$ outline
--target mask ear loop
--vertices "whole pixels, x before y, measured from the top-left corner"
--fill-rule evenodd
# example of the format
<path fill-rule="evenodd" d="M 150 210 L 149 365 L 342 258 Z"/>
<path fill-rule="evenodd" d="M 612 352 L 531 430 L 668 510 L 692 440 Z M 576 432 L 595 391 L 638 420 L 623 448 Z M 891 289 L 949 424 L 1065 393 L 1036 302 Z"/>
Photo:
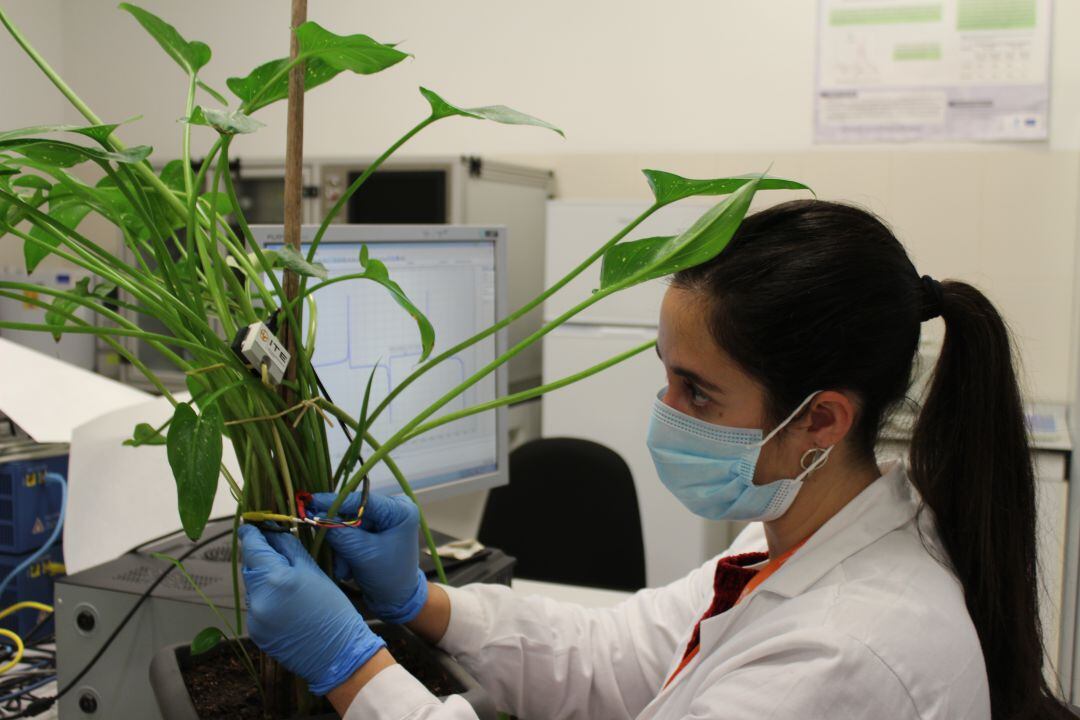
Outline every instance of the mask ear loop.
<path fill-rule="evenodd" d="M 800 482 L 812 473 L 826 464 L 832 451 L 835 446 L 831 446 L 827 448 L 810 448 L 803 454 L 800 460 L 800 466 L 804 471 L 794 479 Z M 814 453 L 814 458 L 807 464 L 807 457 Z"/>
<path fill-rule="evenodd" d="M 749 445 L 749 448 L 762 447 L 780 432 L 805 409 L 816 396 L 823 391 L 814 391 L 785 419 L 782 422 L 760 441 Z"/>

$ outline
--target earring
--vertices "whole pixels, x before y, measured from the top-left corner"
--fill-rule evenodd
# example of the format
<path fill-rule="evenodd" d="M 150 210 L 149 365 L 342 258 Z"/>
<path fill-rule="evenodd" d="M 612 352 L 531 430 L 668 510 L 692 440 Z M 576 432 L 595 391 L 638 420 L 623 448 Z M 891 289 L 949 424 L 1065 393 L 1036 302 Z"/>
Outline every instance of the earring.
<path fill-rule="evenodd" d="M 810 448 L 801 456 L 800 465 L 803 470 L 807 471 L 817 463 L 824 455 L 824 459 L 818 467 L 824 466 L 828 459 L 828 450 L 821 448 Z M 812 457 L 808 460 L 812 454 Z"/>

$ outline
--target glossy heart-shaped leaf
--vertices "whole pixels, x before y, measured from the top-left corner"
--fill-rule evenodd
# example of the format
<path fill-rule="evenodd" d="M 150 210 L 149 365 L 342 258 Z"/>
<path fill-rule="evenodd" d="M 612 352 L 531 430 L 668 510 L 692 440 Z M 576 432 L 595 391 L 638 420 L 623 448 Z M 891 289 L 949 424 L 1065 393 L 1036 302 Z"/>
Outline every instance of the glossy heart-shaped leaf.
<path fill-rule="evenodd" d="M 198 41 L 188 41 L 171 25 L 152 13 L 130 3 L 124 2 L 119 5 L 120 8 L 130 13 L 157 42 L 168 55 L 189 75 L 194 75 L 210 61 L 212 53 L 210 49 L 205 43 Z"/>
<path fill-rule="evenodd" d="M 298 41 L 301 55 L 304 59 L 318 58 L 337 70 L 347 70 L 360 74 L 373 74 L 388 68 L 410 56 L 388 44 L 379 43 L 368 36 L 360 34 L 341 36 L 327 30 L 315 22 L 309 21 L 300 25 L 295 31 Z"/>
<path fill-rule="evenodd" d="M 274 265 L 290 270 L 301 276 L 315 277 L 319 279 L 325 279 L 329 276 L 326 267 L 320 263 L 309 263 L 303 255 L 290 245 L 286 245 L 277 251 L 274 260 Z"/>
<path fill-rule="evenodd" d="M 665 205 L 688 197 L 730 194 L 754 179 L 758 180 L 758 190 L 775 190 L 779 189 L 800 190 L 811 190 L 808 186 L 796 181 L 773 177 L 753 174 L 732 177 L 711 179 L 689 179 L 665 171 L 645 169 L 643 173 L 646 177 L 658 205 Z"/>
<path fill-rule="evenodd" d="M 412 302 L 397 283 L 390 278 L 390 274 L 385 264 L 378 260 L 370 257 L 367 246 L 362 244 L 360 254 L 360 262 L 365 272 L 358 278 L 371 280 L 378 283 L 387 289 L 397 304 L 401 307 L 417 322 L 421 337 L 422 353 L 419 362 L 423 362 L 430 355 L 435 343 L 435 331 L 429 320 Z"/>
<path fill-rule="evenodd" d="M 205 628 L 197 634 L 190 644 L 190 655 L 195 656 L 206 652 L 217 646 L 225 637 L 224 633 L 216 627 L 211 626 Z"/>
<path fill-rule="evenodd" d="M 29 235 L 45 245 L 29 241 L 24 242 L 24 257 L 26 268 L 28 273 L 32 272 L 42 260 L 50 254 L 52 250 L 59 246 L 61 240 L 52 233 L 39 226 L 35 225 L 30 231 Z M 64 226 L 73 230 L 77 228 L 82 221 L 92 210 L 90 206 L 81 200 L 69 197 L 55 202 L 50 201 L 50 205 L 46 214 L 54 220 Z"/>
<path fill-rule="evenodd" d="M 432 118 L 436 120 L 452 116 L 459 116 L 477 119 L 484 119 L 504 124 L 521 125 L 529 125 L 549 129 L 565 137 L 562 130 L 547 122 L 503 105 L 488 106 L 471 108 L 461 108 L 446 101 L 436 93 L 421 86 L 420 91 L 431 107 Z"/>
<path fill-rule="evenodd" d="M 282 72 L 289 62 L 289 58 L 281 58 L 260 65 L 245 77 L 232 77 L 225 81 L 230 90 L 243 101 L 245 111 L 251 113 L 270 104 L 286 98 L 288 94 L 288 74 Z M 306 92 L 327 82 L 342 71 L 314 57 L 306 61 L 304 69 L 304 86 Z"/>
<path fill-rule="evenodd" d="M 156 428 L 147 423 L 138 423 L 133 431 L 132 437 L 123 441 L 124 446 L 138 447 L 144 445 L 166 445 L 166 437 L 161 433 L 159 428 Z"/>
<path fill-rule="evenodd" d="M 621 289 L 683 270 L 711 260 L 724 250 L 745 216 L 758 187 L 759 178 L 752 178 L 723 200 L 703 214 L 693 225 L 680 235 L 672 237 L 659 237 L 616 244 L 605 253 L 601 273 L 601 289 L 614 288 Z"/>
<path fill-rule="evenodd" d="M 361 74 L 371 74 L 393 66 L 409 55 L 389 45 L 380 43 L 364 35 L 340 36 L 326 30 L 316 23 L 309 21 L 297 28 L 296 33 L 300 48 L 298 58 L 304 61 L 304 88 L 308 91 L 328 81 L 345 70 Z M 227 80 L 228 88 L 243 101 L 245 110 L 250 113 L 288 96 L 288 73 L 284 72 L 290 62 L 289 58 L 280 58 L 260 65 L 245 77 L 234 77 Z"/>
<path fill-rule="evenodd" d="M 176 406 L 166 439 L 167 454 L 177 487 L 178 507 L 183 529 L 190 539 L 197 540 L 201 535 L 210 516 L 217 487 L 223 450 L 222 434 L 224 430 L 224 422 L 220 409 L 215 405 L 206 408 L 200 416 L 189 403 L 181 403 Z"/>
<path fill-rule="evenodd" d="M 230 135 L 252 133 L 264 125 L 238 110 L 231 111 L 195 106 L 190 117 L 182 118 L 184 122 L 194 125 L 208 126 L 213 128 L 223 135 Z"/>

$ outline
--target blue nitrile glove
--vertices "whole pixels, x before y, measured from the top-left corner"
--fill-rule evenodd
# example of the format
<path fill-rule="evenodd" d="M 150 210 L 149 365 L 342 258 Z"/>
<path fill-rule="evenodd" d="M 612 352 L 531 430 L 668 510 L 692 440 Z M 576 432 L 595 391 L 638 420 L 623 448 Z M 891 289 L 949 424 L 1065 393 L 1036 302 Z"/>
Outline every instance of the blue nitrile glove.
<path fill-rule="evenodd" d="M 353 579 L 361 589 L 362 597 L 368 608 L 386 622 L 397 624 L 407 623 L 416 617 L 426 602 L 428 593 L 426 577 L 418 566 L 419 511 L 411 501 L 405 498 L 372 494 L 369 498 L 360 527 L 336 528 L 328 530 L 327 538 L 335 553 L 335 571 L 342 580 Z M 333 493 L 318 493 L 313 496 L 312 511 L 324 514 L 337 496 Z M 360 493 L 351 493 L 338 511 L 342 517 L 355 517 L 360 503 Z"/>
<path fill-rule="evenodd" d="M 289 533 L 263 533 L 252 525 L 244 525 L 238 530 L 242 546 L 243 569 L 249 633 L 253 642 L 293 673 L 304 678 L 314 694 L 323 695 L 342 683 L 386 645 L 383 639 L 373 633 L 353 605 L 331 579 L 324 574 L 297 539 Z"/>

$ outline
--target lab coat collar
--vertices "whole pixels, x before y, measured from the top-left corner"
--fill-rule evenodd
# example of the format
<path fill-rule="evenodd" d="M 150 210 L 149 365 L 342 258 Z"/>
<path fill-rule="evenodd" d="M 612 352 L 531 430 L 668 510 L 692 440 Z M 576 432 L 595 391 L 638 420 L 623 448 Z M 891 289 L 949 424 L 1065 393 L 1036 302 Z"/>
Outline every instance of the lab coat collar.
<path fill-rule="evenodd" d="M 793 597 L 801 594 L 839 563 L 891 532 L 912 521 L 919 509 L 919 499 L 908 479 L 903 462 L 898 460 L 882 466 L 883 475 L 873 482 L 826 523 L 776 572 L 759 586 L 755 594 L 772 593 L 787 597 Z M 935 542 L 933 528 L 928 525 L 924 527 L 930 541 Z"/>

